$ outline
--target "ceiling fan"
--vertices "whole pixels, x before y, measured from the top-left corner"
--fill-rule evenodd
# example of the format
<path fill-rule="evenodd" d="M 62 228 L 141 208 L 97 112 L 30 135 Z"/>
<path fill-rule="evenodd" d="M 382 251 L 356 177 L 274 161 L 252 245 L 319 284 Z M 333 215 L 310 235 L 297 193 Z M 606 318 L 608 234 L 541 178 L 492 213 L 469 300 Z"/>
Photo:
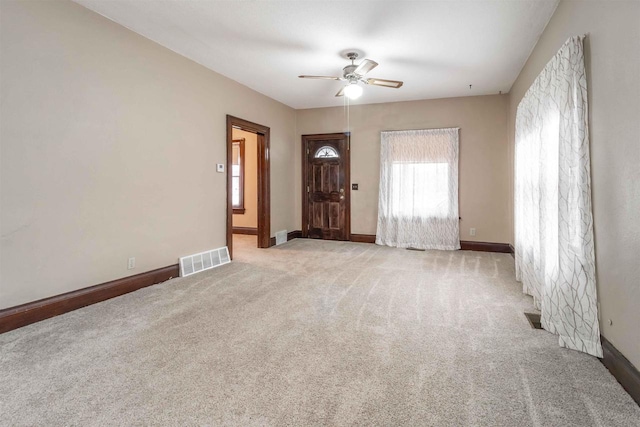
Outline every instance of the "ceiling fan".
<path fill-rule="evenodd" d="M 403 85 L 402 81 L 389 80 L 363 77 L 379 64 L 374 61 L 365 58 L 358 66 L 353 62 L 357 59 L 358 54 L 354 52 L 350 52 L 345 55 L 351 60 L 351 64 L 343 67 L 343 77 L 320 76 L 300 75 L 299 78 L 321 79 L 347 81 L 348 82 L 335 96 L 337 97 L 345 95 L 351 99 L 357 99 L 362 93 L 362 87 L 358 85 L 358 81 L 370 85 L 394 88 L 399 88 Z"/>

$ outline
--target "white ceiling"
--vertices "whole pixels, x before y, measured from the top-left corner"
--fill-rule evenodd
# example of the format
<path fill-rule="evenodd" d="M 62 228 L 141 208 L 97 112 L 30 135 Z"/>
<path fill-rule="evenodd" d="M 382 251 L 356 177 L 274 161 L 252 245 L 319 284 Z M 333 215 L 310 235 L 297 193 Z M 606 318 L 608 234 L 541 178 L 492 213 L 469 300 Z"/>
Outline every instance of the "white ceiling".
<path fill-rule="evenodd" d="M 344 99 L 333 97 L 343 83 L 337 81 L 297 79 L 300 74 L 340 76 L 342 68 L 349 63 L 341 54 L 354 50 L 381 64 L 368 76 L 405 81 L 401 89 L 366 86 L 363 96 L 353 103 L 374 103 L 504 93 L 508 92 L 556 7 L 559 0 L 345 1 L 301 1 L 109 0 L 74 0 L 80 4 L 176 52 L 293 108 L 308 108 L 342 105 Z"/>

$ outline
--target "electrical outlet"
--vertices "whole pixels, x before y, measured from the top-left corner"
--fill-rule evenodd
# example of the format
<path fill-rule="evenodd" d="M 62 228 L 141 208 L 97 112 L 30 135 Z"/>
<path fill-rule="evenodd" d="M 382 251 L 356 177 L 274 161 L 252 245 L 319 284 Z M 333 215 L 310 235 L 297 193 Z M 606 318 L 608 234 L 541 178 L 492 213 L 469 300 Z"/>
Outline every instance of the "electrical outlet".
<path fill-rule="evenodd" d="M 135 257 L 132 257 L 128 259 L 128 269 L 134 269 L 135 267 Z"/>
<path fill-rule="evenodd" d="M 469 231 L 470 236 L 476 236 L 476 229 L 474 228 L 470 228 L 470 233 Z"/>

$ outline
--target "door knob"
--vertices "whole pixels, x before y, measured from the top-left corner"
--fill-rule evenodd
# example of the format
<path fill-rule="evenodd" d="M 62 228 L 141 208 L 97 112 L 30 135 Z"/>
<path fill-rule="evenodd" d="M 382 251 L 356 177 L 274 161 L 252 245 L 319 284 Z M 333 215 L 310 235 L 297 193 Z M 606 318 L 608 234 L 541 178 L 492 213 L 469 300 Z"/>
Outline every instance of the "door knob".
<path fill-rule="evenodd" d="M 340 193 L 344 193 L 344 188 L 341 188 L 340 191 Z"/>

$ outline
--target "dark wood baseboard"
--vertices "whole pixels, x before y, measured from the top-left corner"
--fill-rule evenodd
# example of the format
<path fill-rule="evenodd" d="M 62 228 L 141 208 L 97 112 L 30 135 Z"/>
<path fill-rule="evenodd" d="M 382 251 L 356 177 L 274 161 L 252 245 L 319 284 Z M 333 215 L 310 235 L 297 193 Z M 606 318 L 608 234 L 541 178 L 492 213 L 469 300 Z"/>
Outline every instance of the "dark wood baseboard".
<path fill-rule="evenodd" d="M 96 303 L 147 287 L 179 276 L 179 264 L 162 268 L 85 288 L 32 302 L 0 310 L 0 333 L 6 332 L 59 315 Z"/>
<path fill-rule="evenodd" d="M 640 406 L 640 373 L 636 367 L 605 338 L 601 336 L 603 355 L 601 362 L 611 373 L 622 386 L 636 402 Z"/>
<path fill-rule="evenodd" d="M 507 253 L 511 253 L 511 248 L 510 250 L 509 244 L 503 243 L 482 242 L 468 241 L 460 241 L 461 246 L 461 250 L 479 251 L 490 252 Z"/>
<path fill-rule="evenodd" d="M 375 243 L 376 237 L 375 235 L 359 234 L 351 234 L 350 237 L 350 242 L 369 243 Z"/>
<path fill-rule="evenodd" d="M 512 256 L 513 257 L 515 258 L 515 249 L 513 245 L 509 244 L 509 249 Z"/>
<path fill-rule="evenodd" d="M 233 231 L 232 229 L 233 234 L 253 235 L 257 235 L 259 233 L 258 232 L 257 228 L 247 227 L 233 227 Z"/>
<path fill-rule="evenodd" d="M 502 243 L 481 242 L 465 241 L 461 241 L 461 250 L 481 251 L 505 253 L 512 253 L 512 246 L 508 244 Z M 351 234 L 350 241 L 364 243 L 375 243 L 376 237 L 375 235 L 361 234 Z"/>
<path fill-rule="evenodd" d="M 302 231 L 300 230 L 295 230 L 287 233 L 287 241 L 302 237 Z M 271 236 L 270 241 L 270 246 L 275 246 L 276 244 L 276 238 Z"/>
<path fill-rule="evenodd" d="M 302 238 L 302 231 L 300 230 L 295 230 L 288 233 L 287 238 L 288 241 L 291 240 L 298 238 Z"/>

